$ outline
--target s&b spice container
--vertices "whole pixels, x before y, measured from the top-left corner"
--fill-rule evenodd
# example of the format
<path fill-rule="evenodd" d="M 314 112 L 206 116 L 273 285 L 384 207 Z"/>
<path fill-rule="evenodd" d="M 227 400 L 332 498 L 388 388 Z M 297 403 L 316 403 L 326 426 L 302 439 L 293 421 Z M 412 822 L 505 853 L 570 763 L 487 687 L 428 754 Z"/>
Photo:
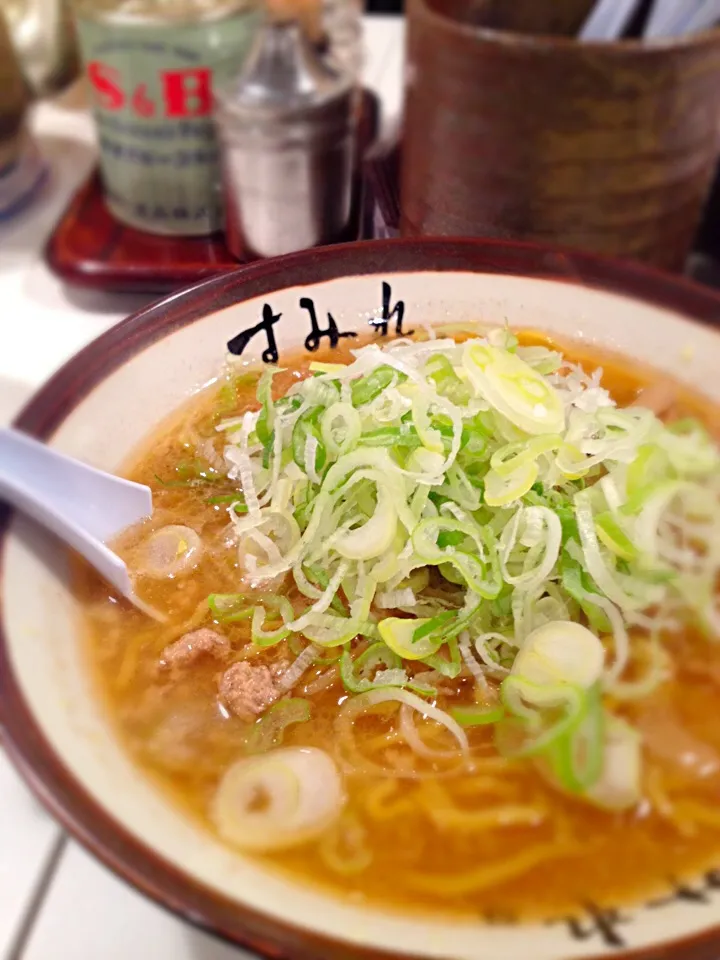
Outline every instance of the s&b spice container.
<path fill-rule="evenodd" d="M 235 75 L 242 64 L 263 16 L 255 0 L 77 0 L 75 7 L 82 54 L 91 91 L 98 132 L 102 176 L 107 206 L 118 220 L 147 232 L 170 235 L 203 235 L 219 229 L 222 225 L 217 144 L 212 123 L 213 87 Z"/>

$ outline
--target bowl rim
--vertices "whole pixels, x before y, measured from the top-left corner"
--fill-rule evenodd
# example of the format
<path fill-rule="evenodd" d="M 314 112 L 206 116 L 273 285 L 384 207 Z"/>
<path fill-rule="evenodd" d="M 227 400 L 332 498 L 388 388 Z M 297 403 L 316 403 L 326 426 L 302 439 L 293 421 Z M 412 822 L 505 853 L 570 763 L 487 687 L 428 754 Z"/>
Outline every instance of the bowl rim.
<path fill-rule="evenodd" d="M 720 293 L 688 280 L 632 263 L 542 245 L 481 239 L 403 238 L 356 242 L 291 254 L 272 260 L 259 261 L 164 297 L 106 331 L 68 360 L 32 397 L 13 424 L 41 440 L 48 440 L 75 407 L 99 382 L 145 347 L 208 314 L 277 290 L 353 276 L 406 272 L 470 272 L 569 282 L 573 285 L 604 290 L 681 313 L 691 322 L 720 323 Z M 54 751 L 35 720 L 12 670 L 0 595 L 0 737 L 8 755 L 35 795 L 64 829 L 124 881 L 192 925 L 274 960 L 295 960 L 332 955 L 335 960 L 356 960 L 368 957 L 390 960 L 401 955 L 341 942 L 307 928 L 296 927 L 217 894 L 156 854 L 95 801 Z M 719 924 L 696 934 L 644 948 L 616 952 L 617 960 L 707 960 L 710 951 L 720 950 Z M 0 583 L 12 510 L 0 505 Z"/>

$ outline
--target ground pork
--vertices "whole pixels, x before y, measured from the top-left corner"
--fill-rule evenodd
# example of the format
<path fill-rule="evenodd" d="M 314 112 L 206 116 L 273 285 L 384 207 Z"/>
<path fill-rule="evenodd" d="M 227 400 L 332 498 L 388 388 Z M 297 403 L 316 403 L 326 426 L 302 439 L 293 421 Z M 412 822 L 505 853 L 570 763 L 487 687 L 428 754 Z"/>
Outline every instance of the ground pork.
<path fill-rule="evenodd" d="M 161 655 L 160 666 L 174 671 L 181 670 L 193 664 L 202 657 L 209 656 L 221 660 L 225 658 L 231 650 L 228 640 L 221 634 L 209 628 L 202 628 L 186 634 L 166 647 Z"/>
<path fill-rule="evenodd" d="M 276 669 L 263 665 L 253 665 L 245 660 L 234 664 L 223 673 L 218 684 L 220 696 L 228 708 L 243 720 L 250 722 L 276 700 L 280 694 L 275 682 L 278 673 Z"/>

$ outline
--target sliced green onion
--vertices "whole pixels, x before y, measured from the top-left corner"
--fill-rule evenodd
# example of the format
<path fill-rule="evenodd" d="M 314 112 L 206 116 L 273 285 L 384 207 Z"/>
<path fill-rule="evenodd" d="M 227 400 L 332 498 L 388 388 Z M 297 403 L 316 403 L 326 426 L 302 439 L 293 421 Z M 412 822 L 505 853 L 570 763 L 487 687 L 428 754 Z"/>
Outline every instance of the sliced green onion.
<path fill-rule="evenodd" d="M 378 623 L 378 629 L 382 639 L 392 651 L 404 659 L 411 660 L 424 660 L 437 652 L 444 643 L 442 637 L 425 636 L 415 639 L 415 633 L 430 622 L 430 619 L 416 618 L 386 618 Z"/>
<path fill-rule="evenodd" d="M 353 661 L 350 653 L 346 648 L 340 659 L 340 676 L 346 689 L 355 694 L 388 686 L 403 686 L 407 684 L 407 677 L 401 666 L 401 659 L 381 641 L 372 645 Z M 374 679 L 377 673 L 381 674 L 379 680 Z M 391 683 L 382 674 L 390 676 Z"/>
<path fill-rule="evenodd" d="M 495 724 L 501 720 L 505 713 L 504 707 L 500 704 L 492 706 L 484 706 L 480 705 L 470 706 L 460 706 L 450 707 L 448 713 L 463 727 L 470 727 Z"/>
<path fill-rule="evenodd" d="M 566 684 L 556 684 L 552 685 L 532 683 L 519 677 L 506 677 L 501 686 L 501 698 L 508 715 L 496 724 L 495 737 L 496 746 L 501 754 L 508 757 L 528 757 L 541 755 L 555 742 L 571 733 L 582 720 L 586 697 L 584 691 Z"/>
<path fill-rule="evenodd" d="M 324 407 L 316 406 L 301 415 L 296 421 L 292 433 L 292 446 L 294 462 L 304 471 L 306 467 L 306 450 L 308 438 L 312 437 L 317 445 L 314 457 L 314 470 L 319 473 L 324 467 L 327 461 L 327 453 L 318 424 L 320 418 L 323 413 Z"/>
<path fill-rule="evenodd" d="M 274 376 L 281 371 L 275 367 L 266 367 L 258 381 L 257 390 L 257 400 L 263 406 L 255 427 L 255 432 L 261 444 L 267 445 L 271 437 L 274 427 L 274 420 L 275 412 L 272 399 L 272 381 Z"/>
<path fill-rule="evenodd" d="M 393 383 L 402 383 L 407 379 L 406 375 L 386 364 L 378 367 L 370 374 L 358 380 L 353 381 L 351 388 L 351 399 L 353 407 L 360 407 L 370 402 L 379 396 L 381 392 Z"/>
<path fill-rule="evenodd" d="M 223 622 L 236 622 L 251 618 L 253 615 L 254 609 L 246 595 L 238 594 L 212 594 L 208 596 L 208 605 L 216 621 Z"/>
<path fill-rule="evenodd" d="M 601 746 L 602 756 L 602 771 L 596 781 L 585 789 L 584 797 L 599 808 L 613 811 L 626 810 L 639 804 L 642 794 L 642 775 L 641 736 L 625 720 L 607 714 L 604 724 L 604 741 Z"/>
<path fill-rule="evenodd" d="M 559 396 L 540 374 L 517 356 L 497 347 L 469 342 L 463 352 L 463 363 L 478 394 L 484 397 L 505 417 L 514 425 L 532 435 L 561 433 L 565 425 L 564 409 Z"/>
<path fill-rule="evenodd" d="M 425 363 L 425 373 L 434 383 L 439 394 L 446 397 L 454 403 L 465 405 L 470 401 L 471 391 L 467 384 L 458 376 L 448 358 L 441 354 L 433 354 Z"/>
<path fill-rule="evenodd" d="M 445 611 L 440 614 L 425 621 L 425 623 L 416 627 L 412 635 L 412 642 L 415 643 L 434 633 L 448 623 L 456 619 L 458 614 L 454 611 Z"/>
<path fill-rule="evenodd" d="M 294 611 L 289 601 L 284 596 L 265 601 L 275 607 L 277 611 L 272 618 L 274 621 L 281 620 L 281 625 L 274 628 L 266 629 L 266 624 L 268 617 L 268 613 L 264 605 L 255 606 L 252 617 L 251 634 L 253 643 L 263 647 L 275 645 L 288 637 L 290 633 L 289 623 L 294 619 Z"/>
<path fill-rule="evenodd" d="M 432 399 L 422 394 L 416 394 L 413 398 L 412 415 L 415 428 L 424 447 L 432 452 L 442 454 L 444 450 L 443 437 L 439 430 L 431 426 L 429 412 Z"/>
<path fill-rule="evenodd" d="M 303 698 L 289 698 L 278 702 L 271 706 L 267 711 L 252 727 L 245 744 L 246 752 L 251 754 L 264 753 L 281 745 L 283 741 L 286 729 L 293 724 L 307 722 L 311 717 L 311 703 Z"/>
<path fill-rule="evenodd" d="M 325 647 L 343 646 L 359 635 L 372 635 L 372 631 L 367 623 L 353 618 L 341 617 L 334 614 L 324 613 L 325 614 L 310 615 L 309 620 L 302 629 L 303 635 L 310 641 Z"/>
<path fill-rule="evenodd" d="M 360 561 L 374 559 L 380 556 L 393 545 L 398 525 L 398 516 L 394 506 L 393 492 L 384 483 L 377 483 L 377 502 L 371 517 L 360 526 L 338 537 L 335 543 L 335 548 L 340 555 L 349 560 Z"/>
<path fill-rule="evenodd" d="M 625 560 L 630 561 L 634 560 L 638 554 L 638 550 L 618 521 L 616 515 L 609 511 L 596 516 L 595 523 L 598 536 L 601 542 L 615 554 Z"/>
<path fill-rule="evenodd" d="M 275 439 L 275 430 L 273 429 L 268 436 L 268 437 L 263 446 L 262 463 L 263 468 L 267 470 L 269 468 Z"/>
<path fill-rule="evenodd" d="M 362 445 L 385 447 L 396 447 L 414 449 L 421 446 L 421 441 L 414 427 L 410 424 L 402 424 L 398 427 L 384 427 L 367 432 L 362 435 Z"/>
<path fill-rule="evenodd" d="M 548 453 L 558 448 L 563 443 L 561 435 L 548 435 L 517 443 L 511 443 L 502 447 L 494 453 L 490 459 L 490 464 L 493 471 L 501 477 L 507 477 L 515 473 L 515 471 L 533 461 L 543 454 Z"/>
<path fill-rule="evenodd" d="M 310 371 L 314 373 L 323 373 L 333 375 L 333 374 L 344 373 L 347 369 L 347 365 L 340 363 L 329 363 L 313 361 L 309 367 Z"/>
<path fill-rule="evenodd" d="M 493 507 L 505 507 L 522 498 L 532 487 L 538 476 L 538 467 L 536 461 L 532 460 L 516 468 L 512 473 L 502 476 L 490 470 L 485 478 L 485 485 L 484 500 L 487 505 Z"/>
<path fill-rule="evenodd" d="M 206 498 L 204 502 L 210 505 L 218 505 L 235 503 L 237 513 L 243 513 L 247 512 L 247 508 L 244 503 L 242 493 L 237 492 L 237 493 L 217 495 Z"/>
<path fill-rule="evenodd" d="M 626 486 L 628 500 L 641 496 L 646 489 L 653 484 L 668 478 L 670 470 L 670 461 L 666 452 L 656 444 L 645 444 L 639 448 L 634 459 L 627 467 Z"/>
<path fill-rule="evenodd" d="M 327 590 L 330 580 L 328 574 L 320 567 L 316 565 L 302 567 L 309 580 L 322 590 Z M 336 594 L 333 598 L 330 605 L 336 612 L 342 616 L 347 615 L 347 609 L 340 597 Z"/>
<path fill-rule="evenodd" d="M 355 446 L 362 432 L 362 425 L 360 416 L 351 404 L 339 402 L 331 405 L 323 412 L 320 421 L 320 430 L 322 439 L 327 450 L 334 456 L 340 456 L 351 451 Z"/>
<path fill-rule="evenodd" d="M 238 392 L 246 389 L 256 383 L 262 374 L 262 369 L 255 369 L 231 376 L 218 390 L 216 402 L 216 408 L 220 414 L 226 415 L 236 411 L 238 404 Z"/>
<path fill-rule="evenodd" d="M 447 548 L 440 543 L 440 537 L 449 534 L 459 534 L 468 542 L 470 550 L 476 550 L 481 553 L 485 552 L 482 537 L 482 531 L 470 521 L 466 522 L 447 517 L 439 517 L 423 521 L 416 525 L 412 534 L 413 546 L 418 556 L 423 560 L 431 564 L 435 564 L 443 562 L 452 562 L 453 554 L 448 552 Z"/>
<path fill-rule="evenodd" d="M 599 687 L 589 690 L 583 702 L 582 714 L 577 727 L 564 736 L 557 738 L 550 746 L 547 752 L 547 759 L 554 777 L 558 780 L 562 787 L 572 793 L 583 793 L 596 784 L 602 772 L 603 762 L 604 716 L 600 698 Z"/>
<path fill-rule="evenodd" d="M 675 469 L 684 477 L 705 477 L 720 468 L 720 451 L 706 429 L 695 418 L 687 418 L 670 424 L 659 437 L 659 441 Z"/>
<path fill-rule="evenodd" d="M 603 670 L 605 653 L 601 642 L 590 630 L 578 623 L 569 621 L 551 621 L 532 631 L 525 639 L 515 658 L 512 669 L 513 675 L 525 681 L 542 686 L 546 684 L 553 687 L 558 684 L 567 684 L 586 689 L 597 683 Z"/>
<path fill-rule="evenodd" d="M 455 679 L 461 673 L 463 666 L 458 643 L 456 638 L 452 636 L 447 636 L 444 641 L 449 651 L 450 655 L 449 659 L 445 657 L 439 652 L 424 658 L 422 662 L 432 669 L 436 670 L 444 676 L 450 679 Z"/>
<path fill-rule="evenodd" d="M 182 461 L 175 467 L 175 476 L 170 479 L 163 479 L 155 473 L 155 478 L 162 486 L 170 488 L 184 488 L 200 486 L 207 484 L 215 484 L 227 481 L 225 477 L 206 462 L 198 457 L 188 461 Z"/>
<path fill-rule="evenodd" d="M 587 617 L 593 630 L 598 633 L 606 634 L 613 632 L 610 623 L 604 612 L 589 599 L 594 595 L 600 596 L 594 584 L 582 568 L 580 564 L 564 552 L 561 559 L 561 581 L 563 588 L 570 597 L 577 602 Z"/>

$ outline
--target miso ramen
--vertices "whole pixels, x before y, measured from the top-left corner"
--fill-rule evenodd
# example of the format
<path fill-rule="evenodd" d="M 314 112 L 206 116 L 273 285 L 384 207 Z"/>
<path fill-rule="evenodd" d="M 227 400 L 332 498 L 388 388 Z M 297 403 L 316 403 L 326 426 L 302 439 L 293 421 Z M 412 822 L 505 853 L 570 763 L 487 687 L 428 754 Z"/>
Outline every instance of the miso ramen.
<path fill-rule="evenodd" d="M 153 437 L 127 474 L 153 488 L 155 514 L 117 544 L 154 619 L 126 605 L 84 567 L 77 578 L 89 621 L 91 657 L 118 731 L 135 760 L 186 810 L 229 846 L 308 881 L 390 908 L 500 917 L 550 917 L 572 913 L 589 901 L 609 906 L 652 894 L 720 862 L 720 622 L 720 454 L 711 430 L 719 411 L 660 376 L 618 359 L 560 347 L 540 335 L 450 328 L 431 339 L 342 346 L 328 355 L 300 356 L 284 370 L 229 361 L 219 381 Z"/>

